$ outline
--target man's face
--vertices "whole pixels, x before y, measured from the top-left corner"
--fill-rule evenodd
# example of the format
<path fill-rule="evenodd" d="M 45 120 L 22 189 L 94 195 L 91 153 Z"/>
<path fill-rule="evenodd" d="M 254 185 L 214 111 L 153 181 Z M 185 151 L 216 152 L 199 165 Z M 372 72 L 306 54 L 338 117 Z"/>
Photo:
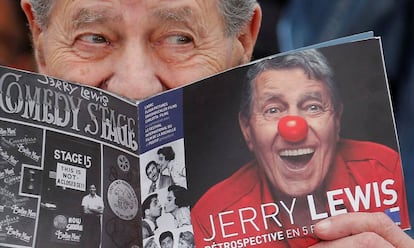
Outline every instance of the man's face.
<path fill-rule="evenodd" d="M 153 165 L 150 165 L 146 172 L 148 179 L 152 181 L 152 182 L 156 182 L 159 176 L 159 172 L 157 166 L 155 164 L 151 164 Z"/>
<path fill-rule="evenodd" d="M 179 207 L 175 204 L 175 200 L 176 198 L 173 192 L 172 191 L 168 191 L 165 206 L 165 212 L 169 213 L 178 208 Z"/>
<path fill-rule="evenodd" d="M 132 99 L 143 99 L 167 89 L 174 88 L 223 70 L 249 61 L 256 36 L 246 42 L 248 35 L 233 37 L 225 36 L 223 19 L 218 10 L 216 0 L 178 0 L 174 1 L 156 0 L 81 0 L 65 1 L 56 1 L 50 16 L 48 28 L 34 33 L 34 43 L 40 72 L 71 81 L 79 82 L 104 89 Z"/>
<path fill-rule="evenodd" d="M 333 160 L 336 146 L 339 136 L 341 111 L 335 114 L 330 94 L 324 83 L 308 78 L 301 69 L 287 69 L 285 70 L 270 70 L 259 74 L 254 83 L 251 117 L 247 120 L 241 117 L 240 122 L 242 130 L 249 148 L 254 152 L 259 164 L 266 174 L 272 185 L 284 193 L 293 196 L 300 196 L 311 192 L 317 188 L 323 180 Z M 290 142 L 285 140 L 279 135 L 277 127 L 279 119 L 286 115 L 294 115 L 302 117 L 307 121 L 309 128 L 306 138 L 299 142 Z"/>
<path fill-rule="evenodd" d="M 96 193 L 96 187 L 93 185 L 91 185 L 89 189 L 89 191 L 91 195 L 95 195 Z"/>
<path fill-rule="evenodd" d="M 151 202 L 149 210 L 149 215 L 154 218 L 159 218 L 157 217 L 161 216 L 162 210 L 162 208 L 157 197 L 156 197 L 152 199 Z"/>
<path fill-rule="evenodd" d="M 161 248 L 173 248 L 173 239 L 170 237 L 168 236 L 162 240 L 161 243 Z"/>

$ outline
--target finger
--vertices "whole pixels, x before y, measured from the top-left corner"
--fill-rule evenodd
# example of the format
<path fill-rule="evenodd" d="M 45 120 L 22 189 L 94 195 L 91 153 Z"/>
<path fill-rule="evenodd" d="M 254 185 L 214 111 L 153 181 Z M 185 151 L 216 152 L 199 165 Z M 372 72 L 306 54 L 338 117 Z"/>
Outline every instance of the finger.
<path fill-rule="evenodd" d="M 375 233 L 396 247 L 404 248 L 407 247 L 413 247 L 413 240 L 407 235 L 387 216 L 383 213 L 349 213 L 328 218 L 316 224 L 315 229 L 315 233 L 321 240 L 333 240 L 341 238 L 366 232 L 370 232 Z"/>
<path fill-rule="evenodd" d="M 349 247 L 356 248 L 394 248 L 394 246 L 376 233 L 369 232 L 360 233 L 352 236 L 347 236 L 347 237 L 331 241 L 323 241 L 313 246 L 308 248 L 351 248 Z"/>

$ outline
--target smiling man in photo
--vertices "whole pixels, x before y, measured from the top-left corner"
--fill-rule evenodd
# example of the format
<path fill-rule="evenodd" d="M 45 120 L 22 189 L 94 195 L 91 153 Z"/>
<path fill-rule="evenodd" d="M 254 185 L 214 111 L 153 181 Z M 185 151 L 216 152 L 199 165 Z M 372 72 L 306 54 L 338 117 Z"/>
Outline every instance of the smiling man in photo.
<path fill-rule="evenodd" d="M 196 244 L 203 247 L 215 244 L 228 245 L 235 243 L 258 247 L 307 247 L 316 243 L 318 239 L 314 234 L 315 224 L 322 219 L 344 213 L 363 211 L 372 212 L 385 212 L 390 209 L 397 208 L 401 209 L 401 227 L 408 227 L 407 209 L 399 154 L 391 148 L 373 142 L 344 139 L 340 135 L 343 106 L 330 66 L 323 54 L 316 50 L 307 50 L 260 61 L 249 68 L 242 92 L 239 114 L 239 124 L 248 149 L 255 155 L 255 160 L 243 166 L 231 176 L 211 188 L 201 197 L 192 210 L 192 218 Z M 360 198 L 363 194 L 367 195 L 367 201 Z"/>

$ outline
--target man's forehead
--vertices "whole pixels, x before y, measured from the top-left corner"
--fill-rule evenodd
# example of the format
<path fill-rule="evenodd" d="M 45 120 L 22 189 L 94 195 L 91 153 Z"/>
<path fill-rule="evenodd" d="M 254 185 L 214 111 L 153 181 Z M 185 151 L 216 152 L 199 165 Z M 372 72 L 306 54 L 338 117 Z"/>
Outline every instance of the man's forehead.
<path fill-rule="evenodd" d="M 122 16 L 118 15 L 114 15 L 113 11 L 111 11 L 107 9 L 91 9 L 84 7 L 86 8 L 80 8 L 76 9 L 71 17 L 72 21 L 76 28 L 80 28 L 84 25 L 86 25 L 90 23 L 103 23 L 107 21 L 115 21 L 116 19 L 120 20 Z"/>
<path fill-rule="evenodd" d="M 198 0 L 75 0 L 71 1 L 57 1 L 53 9 L 56 11 L 64 11 L 63 15 L 70 15 L 71 19 L 80 23 L 84 22 L 97 21 L 102 20 L 102 18 L 110 18 L 113 22 L 125 16 L 125 10 L 130 11 L 138 16 L 143 14 L 159 18 L 165 20 L 184 21 L 182 20 L 192 17 L 200 18 L 200 14 L 206 14 L 206 11 L 210 12 L 215 10 L 218 11 L 216 0 L 210 0 L 205 2 Z M 203 12 L 194 14 L 195 9 Z"/>
<path fill-rule="evenodd" d="M 283 87 L 283 85 L 290 85 L 294 82 L 296 83 L 303 82 L 305 87 L 311 87 L 311 88 L 315 87 L 326 88 L 327 84 L 326 82 L 308 75 L 304 69 L 297 67 L 299 68 L 277 69 L 272 69 L 266 70 L 257 75 L 253 81 L 254 89 L 278 89 Z"/>

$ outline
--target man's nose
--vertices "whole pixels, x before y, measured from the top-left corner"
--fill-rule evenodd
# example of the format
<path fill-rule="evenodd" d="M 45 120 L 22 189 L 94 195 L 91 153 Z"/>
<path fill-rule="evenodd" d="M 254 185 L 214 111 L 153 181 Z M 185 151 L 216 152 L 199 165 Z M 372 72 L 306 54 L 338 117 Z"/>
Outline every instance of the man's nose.
<path fill-rule="evenodd" d="M 116 55 L 113 62 L 113 73 L 109 79 L 105 82 L 107 90 L 131 99 L 138 100 L 143 99 L 158 93 L 166 89 L 165 88 L 157 75 L 157 66 L 150 50 L 140 43 L 131 42 L 126 44 Z"/>
<path fill-rule="evenodd" d="M 278 125 L 278 131 L 281 137 L 285 140 L 289 142 L 299 142 L 305 139 L 307 135 L 308 131 L 308 125 L 307 121 L 303 118 L 299 116 L 295 115 L 286 115 L 279 120 Z"/>

